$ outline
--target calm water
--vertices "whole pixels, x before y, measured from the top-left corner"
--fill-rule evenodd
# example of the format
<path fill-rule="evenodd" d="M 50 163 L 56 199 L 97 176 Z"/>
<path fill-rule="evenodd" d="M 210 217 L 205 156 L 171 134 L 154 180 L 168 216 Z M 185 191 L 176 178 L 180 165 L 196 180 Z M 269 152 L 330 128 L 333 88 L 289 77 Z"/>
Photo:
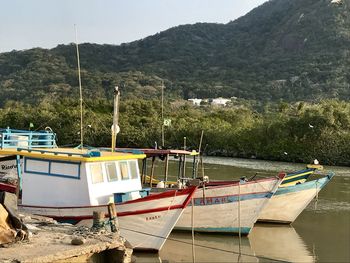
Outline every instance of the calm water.
<path fill-rule="evenodd" d="M 159 255 L 141 254 L 135 254 L 135 262 L 262 262 L 282 261 L 287 262 L 350 262 L 350 167 L 326 167 L 324 171 L 333 171 L 337 174 L 332 180 L 320 193 L 317 202 L 313 201 L 303 212 L 291 226 L 271 224 L 256 224 L 249 236 L 241 239 L 235 236 L 211 234 L 196 233 L 194 237 L 194 245 L 193 249 L 191 233 L 181 232 L 173 232 L 165 244 Z M 287 172 L 304 168 L 306 165 L 277 162 L 228 158 L 209 157 L 205 160 L 205 174 L 212 179 L 234 179 L 244 176 L 249 177 L 257 173 L 261 176 L 275 175 L 279 171 Z M 177 163 L 172 161 L 170 179 L 175 179 Z M 163 171 L 158 167 L 158 175 Z M 187 175 L 192 174 L 188 168 Z"/>

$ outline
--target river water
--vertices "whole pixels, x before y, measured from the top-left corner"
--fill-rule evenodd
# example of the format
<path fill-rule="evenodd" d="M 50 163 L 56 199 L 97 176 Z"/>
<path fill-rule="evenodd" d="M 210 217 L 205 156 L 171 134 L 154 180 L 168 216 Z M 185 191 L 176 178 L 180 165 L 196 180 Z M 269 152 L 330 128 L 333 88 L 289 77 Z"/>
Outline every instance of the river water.
<path fill-rule="evenodd" d="M 195 233 L 193 247 L 191 233 L 183 232 L 172 232 L 161 251 L 159 255 L 151 254 L 135 253 L 134 258 L 136 262 L 263 262 L 350 262 L 350 167 L 326 167 L 324 172 L 332 171 L 337 174 L 332 180 L 320 193 L 317 200 L 312 201 L 292 225 L 263 224 L 257 223 L 248 237 L 237 238 L 237 236 L 214 234 Z M 276 174 L 281 171 L 288 172 L 305 168 L 305 165 L 288 163 L 231 158 L 205 157 L 204 173 L 211 179 L 236 179 L 244 176 L 249 177 L 255 174 L 263 177 Z M 174 174 L 168 179 L 175 179 L 177 167 L 177 162 L 170 162 L 170 174 Z M 190 164 L 186 172 L 190 175 Z M 156 168 L 161 172 L 161 166 Z"/>

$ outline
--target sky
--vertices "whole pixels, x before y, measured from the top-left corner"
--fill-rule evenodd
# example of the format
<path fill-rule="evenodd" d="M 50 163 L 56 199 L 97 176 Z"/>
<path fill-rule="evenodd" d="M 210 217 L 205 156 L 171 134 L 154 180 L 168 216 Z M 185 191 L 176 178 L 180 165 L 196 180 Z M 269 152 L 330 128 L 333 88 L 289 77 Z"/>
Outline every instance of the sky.
<path fill-rule="evenodd" d="M 175 26 L 200 22 L 226 23 L 240 17 L 267 0 L 29 0 L 0 0 L 0 52 L 28 49 L 35 47 L 52 48 L 60 44 L 66 44 L 75 42 L 75 24 L 77 29 L 78 43 L 84 43 L 113 44 L 117 45 L 141 39 Z"/>

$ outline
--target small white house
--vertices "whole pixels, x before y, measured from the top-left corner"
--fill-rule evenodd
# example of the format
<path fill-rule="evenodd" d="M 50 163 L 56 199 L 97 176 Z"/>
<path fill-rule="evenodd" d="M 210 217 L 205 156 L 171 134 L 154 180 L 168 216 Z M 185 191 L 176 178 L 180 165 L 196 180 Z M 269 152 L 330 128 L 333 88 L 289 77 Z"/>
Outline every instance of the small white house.
<path fill-rule="evenodd" d="M 334 4 L 342 4 L 342 0 L 332 0 L 331 3 Z"/>
<path fill-rule="evenodd" d="M 187 100 L 193 103 L 193 105 L 200 106 L 200 104 L 202 101 L 202 99 L 189 99 Z"/>
<path fill-rule="evenodd" d="M 231 99 L 228 99 L 220 97 L 218 98 L 214 98 L 212 101 L 212 105 L 220 105 L 225 106 L 229 101 L 230 103 Z"/>

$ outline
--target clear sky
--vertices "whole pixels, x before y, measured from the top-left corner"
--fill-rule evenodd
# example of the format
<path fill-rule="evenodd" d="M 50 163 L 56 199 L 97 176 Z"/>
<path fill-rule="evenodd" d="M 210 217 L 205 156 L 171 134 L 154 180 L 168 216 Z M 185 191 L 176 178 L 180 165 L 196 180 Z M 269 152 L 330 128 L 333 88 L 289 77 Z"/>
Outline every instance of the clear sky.
<path fill-rule="evenodd" d="M 34 47 L 52 48 L 60 44 L 75 42 L 75 35 L 74 24 L 77 24 L 79 43 L 87 42 L 103 44 L 118 44 L 140 39 L 175 26 L 200 22 L 209 22 L 226 23 L 243 15 L 267 0 L 0 0 L 0 52 L 27 49 Z"/>

